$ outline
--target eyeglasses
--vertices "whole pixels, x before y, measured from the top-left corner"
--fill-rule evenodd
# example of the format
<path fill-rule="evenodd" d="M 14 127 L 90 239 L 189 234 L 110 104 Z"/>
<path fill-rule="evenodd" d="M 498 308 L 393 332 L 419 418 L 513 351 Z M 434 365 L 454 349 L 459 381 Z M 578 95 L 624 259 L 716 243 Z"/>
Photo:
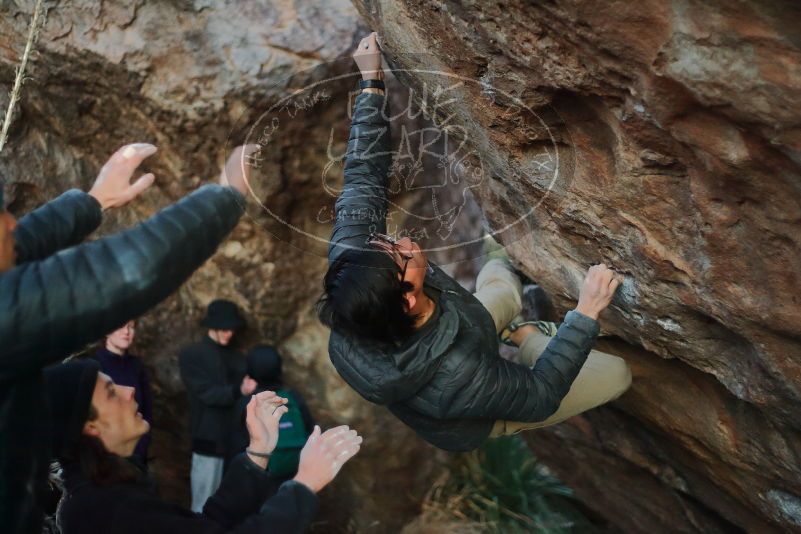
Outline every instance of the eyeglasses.
<path fill-rule="evenodd" d="M 393 252 L 398 254 L 403 261 L 403 266 L 401 272 L 401 280 L 404 280 L 408 265 L 408 263 L 415 257 L 412 253 L 403 251 L 399 246 L 398 241 L 388 235 L 379 233 L 371 233 L 368 239 L 368 243 L 373 244 L 386 245 L 385 251 L 389 252 Z"/>

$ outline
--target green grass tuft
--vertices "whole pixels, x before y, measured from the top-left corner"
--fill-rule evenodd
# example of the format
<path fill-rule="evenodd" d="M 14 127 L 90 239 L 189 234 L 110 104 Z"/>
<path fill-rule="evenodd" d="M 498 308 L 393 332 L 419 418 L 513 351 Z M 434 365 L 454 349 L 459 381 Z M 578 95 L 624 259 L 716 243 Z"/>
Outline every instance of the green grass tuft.
<path fill-rule="evenodd" d="M 592 525 L 577 509 L 572 490 L 563 484 L 535 459 L 525 442 L 518 435 L 489 440 L 482 448 L 465 455 L 447 468 L 446 475 L 431 489 L 424 505 L 425 514 L 436 516 L 441 520 L 462 521 L 483 532 L 511 534 L 529 532 L 552 534 L 593 531 Z"/>

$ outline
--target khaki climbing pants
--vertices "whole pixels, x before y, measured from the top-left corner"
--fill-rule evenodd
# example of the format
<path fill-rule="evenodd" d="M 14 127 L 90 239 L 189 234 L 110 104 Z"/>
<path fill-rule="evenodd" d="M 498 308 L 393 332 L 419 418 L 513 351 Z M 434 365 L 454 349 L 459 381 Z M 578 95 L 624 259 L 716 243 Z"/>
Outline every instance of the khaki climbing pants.
<path fill-rule="evenodd" d="M 538 422 L 522 422 L 497 420 L 489 437 L 515 434 L 524 430 L 539 428 L 559 423 L 573 416 L 615 399 L 627 390 L 631 382 L 630 368 L 622 358 L 592 349 L 567 395 L 562 400 L 557 411 L 545 420 Z M 491 314 L 495 324 L 496 332 L 500 333 L 522 310 L 522 284 L 507 262 L 501 259 L 493 259 L 488 262 L 478 275 L 475 296 Z M 527 336 L 519 349 L 519 362 L 532 367 L 548 344 L 551 337 L 537 331 Z"/>

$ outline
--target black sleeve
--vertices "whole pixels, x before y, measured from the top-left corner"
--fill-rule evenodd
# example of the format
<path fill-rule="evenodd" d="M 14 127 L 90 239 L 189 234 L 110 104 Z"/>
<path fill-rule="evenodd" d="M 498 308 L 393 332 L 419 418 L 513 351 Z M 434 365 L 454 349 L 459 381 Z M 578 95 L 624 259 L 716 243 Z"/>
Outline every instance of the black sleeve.
<path fill-rule="evenodd" d="M 464 397 L 456 396 L 451 402 L 438 408 L 437 418 L 471 418 L 496 419 L 526 422 L 535 422 L 545 420 L 557 410 L 583 365 L 599 333 L 599 325 L 596 321 L 576 311 L 571 311 L 534 366 L 530 368 L 498 357 L 489 368 L 482 371 L 483 377 L 481 390 L 477 393 L 469 388 L 465 390 Z"/>
<path fill-rule="evenodd" d="M 335 221 L 329 248 L 329 261 L 334 262 L 348 247 L 364 247 L 370 232 L 386 233 L 387 204 L 386 189 L 392 156 L 390 148 L 390 125 L 385 111 L 386 99 L 382 94 L 362 93 L 356 99 L 345 162 L 344 177 L 345 181 L 343 190 L 335 204 Z"/>
<path fill-rule="evenodd" d="M 292 481 L 285 482 L 278 488 L 276 481 L 268 476 L 266 472 L 251 462 L 246 455 L 240 455 L 232 461 L 219 489 L 206 503 L 203 514 L 231 532 L 240 534 L 273 533 L 301 533 L 307 530 L 316 513 L 317 505 L 317 497 L 311 490 L 302 484 Z"/>
<path fill-rule="evenodd" d="M 174 292 L 193 272 L 215 252 L 219 244 L 236 225 L 243 211 L 244 201 L 241 195 L 232 189 L 215 185 L 207 185 L 131 229 L 61 251 L 43 260 L 22 264 L 0 275 L 0 338 L 4 342 L 0 360 L 0 380 L 11 380 L 20 375 L 34 372 L 122 325 L 128 320 L 139 316 Z"/>
<path fill-rule="evenodd" d="M 277 492 L 279 485 L 266 471 L 249 460 L 245 454 L 239 454 L 231 462 L 218 489 L 207 501 L 203 509 L 203 514 L 229 529 L 239 523 L 245 518 L 258 512 L 266 500 Z"/>
<path fill-rule="evenodd" d="M 316 514 L 317 497 L 309 488 L 292 480 L 279 485 L 260 468 L 245 457 L 238 457 L 232 463 L 219 488 L 207 502 L 201 515 L 158 499 L 155 495 L 110 488 L 86 489 L 77 492 L 64 502 L 60 516 L 66 532 L 112 532 L 116 534 L 226 534 L 292 534 L 306 532 Z"/>
<path fill-rule="evenodd" d="M 21 218 L 14 232 L 15 244 L 17 256 L 17 265 L 46 258 L 58 251 L 80 243 L 99 226 L 102 220 L 101 206 L 93 196 L 73 188 Z"/>
<path fill-rule="evenodd" d="M 234 531 L 238 534 L 252 534 L 267 532 L 276 533 L 299 534 L 307 531 L 315 517 L 317 510 L 317 495 L 303 484 L 290 480 L 281 485 L 276 495 L 266 501 L 262 507 L 258 516 L 253 516 L 244 522 L 240 527 Z"/>

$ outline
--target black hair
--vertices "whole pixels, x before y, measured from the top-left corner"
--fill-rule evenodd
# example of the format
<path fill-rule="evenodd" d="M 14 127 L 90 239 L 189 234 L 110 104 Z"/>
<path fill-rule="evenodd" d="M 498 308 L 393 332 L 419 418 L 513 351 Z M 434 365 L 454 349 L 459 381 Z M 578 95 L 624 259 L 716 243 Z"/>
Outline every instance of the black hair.
<path fill-rule="evenodd" d="M 385 343 L 400 343 L 413 333 L 417 316 L 409 314 L 404 294 L 413 289 L 413 284 L 401 280 L 401 270 L 391 256 L 380 250 L 349 249 L 330 265 L 324 279 L 324 293 L 317 305 L 318 316 L 322 323 L 343 335 L 370 339 Z"/>
<path fill-rule="evenodd" d="M 59 460 L 63 463 L 67 461 L 76 461 L 80 466 L 82 476 L 99 486 L 122 483 L 127 483 L 139 480 L 143 477 L 142 471 L 132 463 L 119 455 L 109 452 L 99 438 L 82 434 L 69 453 Z M 87 421 L 97 420 L 98 415 L 96 409 L 90 405 Z"/>

